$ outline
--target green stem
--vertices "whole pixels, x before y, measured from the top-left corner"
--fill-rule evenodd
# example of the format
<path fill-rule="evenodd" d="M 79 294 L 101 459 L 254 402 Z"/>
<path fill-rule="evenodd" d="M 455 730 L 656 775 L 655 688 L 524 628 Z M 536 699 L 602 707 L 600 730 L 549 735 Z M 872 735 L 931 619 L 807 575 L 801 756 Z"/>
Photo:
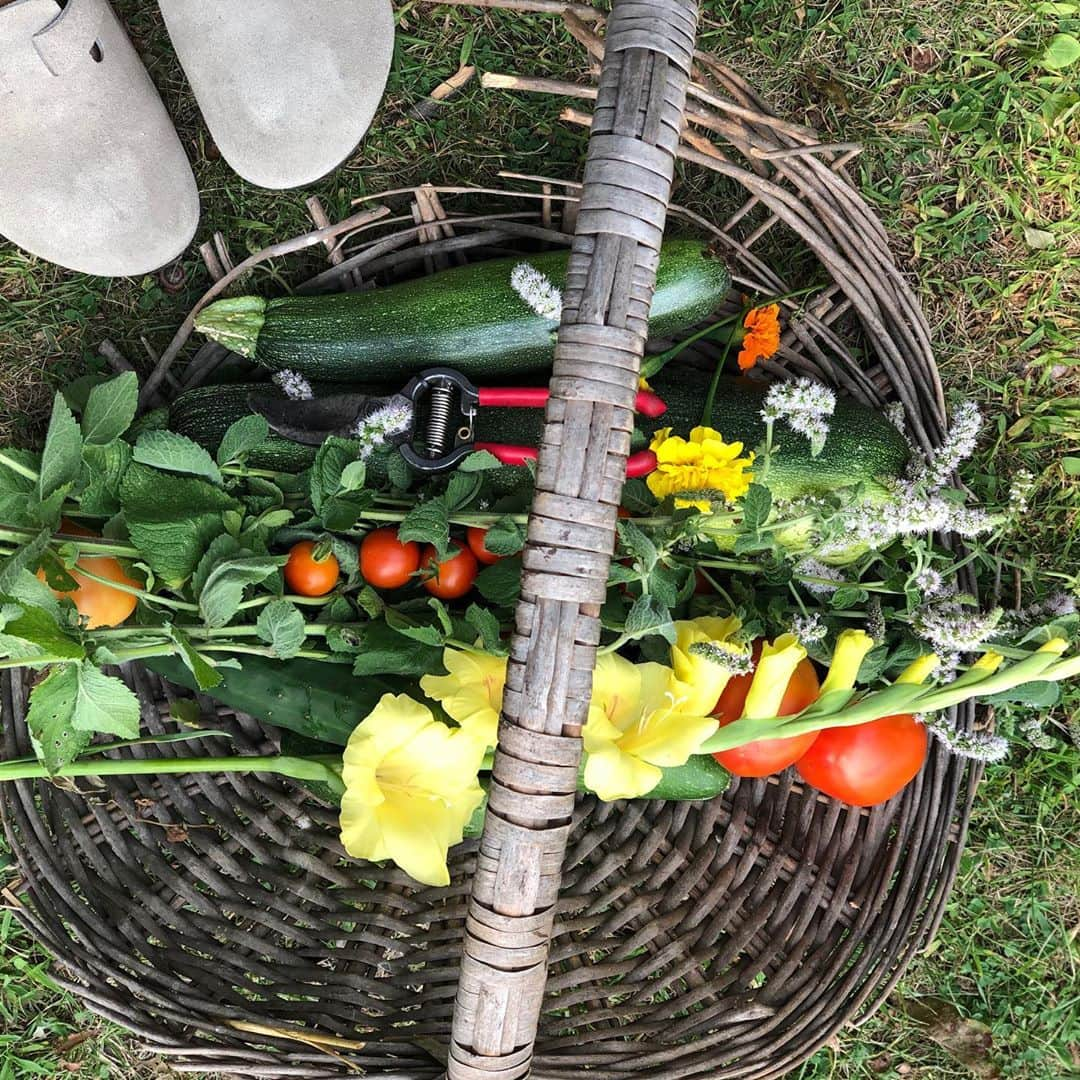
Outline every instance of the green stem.
<path fill-rule="evenodd" d="M 0 452 L 0 463 L 13 472 L 35 483 L 39 483 L 39 473 L 25 465 L 10 457 L 6 453 Z"/>
<path fill-rule="evenodd" d="M 131 546 L 101 538 L 66 535 L 61 533 L 53 537 L 52 544 L 72 545 L 79 553 L 108 555 L 121 558 L 141 558 L 141 552 Z M 8 525 L 0 525 L 0 540 L 24 544 L 38 536 L 38 530 Z"/>
<path fill-rule="evenodd" d="M 333 602 L 337 597 L 332 594 L 320 597 L 307 597 L 291 594 L 287 594 L 279 598 L 301 606 L 324 606 Z M 240 603 L 238 610 L 250 610 L 264 606 L 278 599 L 277 595 L 268 595 L 259 597 Z"/>
<path fill-rule="evenodd" d="M 54 664 L 64 664 L 77 663 L 81 660 L 68 656 L 42 655 L 33 657 L 13 658 L 0 660 L 0 670 L 32 666 L 36 668 Z M 170 641 L 112 653 L 118 663 L 154 656 L 169 655 L 176 651 L 176 645 Z"/>
<path fill-rule="evenodd" d="M 736 315 L 707 326 L 665 351 L 644 359 L 641 368 L 641 377 L 647 379 L 651 378 L 657 374 L 672 360 L 682 353 L 687 348 L 698 341 L 711 335 L 716 331 L 737 321 L 740 316 Z"/>
<path fill-rule="evenodd" d="M 729 337 L 719 361 L 716 365 L 707 393 L 702 412 L 702 426 L 712 427 L 713 410 L 721 376 L 729 355 L 733 339 Z"/>
<path fill-rule="evenodd" d="M 245 466 L 232 465 L 221 467 L 221 472 L 226 475 L 244 478 L 252 477 L 273 480 L 284 478 L 291 481 L 295 479 L 297 474 L 274 470 L 255 468 L 250 468 Z"/>
<path fill-rule="evenodd" d="M 201 650 L 205 652 L 223 652 L 262 656 L 276 659 L 277 655 L 271 646 L 248 646 L 230 642 L 223 643 L 206 643 L 200 646 Z M 294 654 L 294 658 L 321 660 L 328 660 L 334 658 L 336 654 L 323 650 L 302 650 Z"/>
<path fill-rule="evenodd" d="M 28 763 L 24 761 L 0 762 L 0 782 L 30 779 L 48 779 L 105 776 L 194 774 L 201 773 L 270 773 L 292 778 L 327 783 L 337 794 L 345 793 L 340 773 L 340 758 L 308 758 L 284 756 L 246 757 L 206 758 L 119 759 L 80 760 L 64 767 L 51 776 L 45 766 L 38 762 Z"/>

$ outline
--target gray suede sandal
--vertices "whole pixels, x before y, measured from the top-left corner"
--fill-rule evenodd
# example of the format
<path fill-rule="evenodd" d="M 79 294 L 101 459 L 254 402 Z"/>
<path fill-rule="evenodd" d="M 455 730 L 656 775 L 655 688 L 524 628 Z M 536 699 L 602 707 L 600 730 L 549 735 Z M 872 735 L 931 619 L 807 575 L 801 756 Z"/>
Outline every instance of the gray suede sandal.
<path fill-rule="evenodd" d="M 393 51 L 394 24 L 390 0 L 319 0 L 315 3 L 292 0 L 159 0 L 167 29 L 211 133 L 225 160 L 241 177 L 266 188 L 282 189 L 306 185 L 329 173 L 352 153 L 368 128 L 383 93 Z"/>
<path fill-rule="evenodd" d="M 199 217 L 198 190 L 188 161 L 171 121 L 141 61 L 105 0 L 69 0 L 65 7 L 53 0 L 17 0 L 0 8 L 0 234 L 34 254 L 74 270 L 106 276 L 137 275 L 157 269 L 175 259 L 192 240 Z"/>

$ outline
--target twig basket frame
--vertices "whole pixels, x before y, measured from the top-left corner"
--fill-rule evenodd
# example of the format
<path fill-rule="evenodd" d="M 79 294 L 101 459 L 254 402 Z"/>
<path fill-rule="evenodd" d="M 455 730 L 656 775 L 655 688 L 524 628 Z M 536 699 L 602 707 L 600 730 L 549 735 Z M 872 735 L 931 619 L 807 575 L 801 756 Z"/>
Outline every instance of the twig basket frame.
<path fill-rule="evenodd" d="M 290 782 L 257 776 L 109 778 L 62 787 L 27 781 L 0 789 L 0 810 L 25 880 L 6 897 L 63 968 L 60 981 L 182 1070 L 314 1080 L 346 1076 L 492 1078 L 538 1077 L 767 1078 L 796 1067 L 847 1022 L 871 1014 L 938 926 L 957 867 L 979 771 L 935 746 L 920 777 L 888 805 L 857 811 L 800 787 L 791 771 L 768 781 L 741 781 L 709 803 L 634 802 L 608 805 L 572 795 L 577 756 L 573 707 L 587 697 L 594 581 L 607 571 L 601 544 L 578 591 L 545 595 L 540 578 L 567 568 L 531 565 L 533 613 L 525 617 L 514 658 L 529 663 L 528 632 L 548 626 L 538 596 L 563 613 L 554 636 L 574 657 L 553 732 L 504 723 L 499 780 L 529 755 L 537 767 L 531 797 L 503 784 L 484 839 L 453 851 L 449 889 L 419 887 L 396 868 L 350 862 L 337 841 L 336 812 Z M 593 138 L 585 185 L 525 177 L 541 190 L 415 189 L 372 197 L 354 217 L 334 225 L 311 203 L 316 230 L 232 266 L 222 238 L 204 252 L 218 281 L 204 303 L 265 259 L 324 245 L 330 265 L 303 288 L 354 288 L 538 243 L 569 245 L 577 233 L 566 326 L 623 318 L 618 340 L 564 332 L 549 421 L 568 425 L 554 449 L 573 451 L 575 409 L 602 410 L 603 458 L 619 463 L 623 381 L 600 403 L 570 350 L 635 352 L 642 311 L 624 305 L 649 293 L 649 256 L 665 213 L 715 237 L 732 259 L 740 291 L 781 295 L 787 284 L 753 252 L 768 230 L 784 226 L 816 256 L 832 281 L 808 301 L 786 301 L 787 330 L 770 374 L 807 373 L 871 404 L 902 400 L 914 439 L 931 448 L 944 432 L 944 404 L 924 317 L 889 252 L 885 233 L 844 172 L 853 148 L 820 143 L 813 131 L 776 118 L 741 79 L 714 58 L 694 52 L 687 127 L 679 131 L 696 18 L 688 3 L 628 0 L 616 10 L 595 116 L 567 115 L 726 175 L 751 196 L 719 226 L 668 203 L 663 184 L 651 220 L 614 217 Z M 204 717 L 233 738 L 154 746 L 154 755 L 274 751 L 276 732 L 202 698 Z M 226 352 L 205 345 L 182 370 L 173 366 L 192 330 L 189 318 L 144 387 L 144 406 L 211 378 Z M 147 734 L 176 731 L 170 704 L 185 694 L 137 667 L 124 674 L 140 697 Z M 28 684 L 17 671 L 2 680 L 4 758 L 31 753 L 25 721 Z M 619 473 L 603 489 L 571 496 L 598 528 L 613 528 Z M 609 298 L 623 288 L 624 310 L 585 311 L 608 252 Z M 605 50 L 593 26 L 570 11 L 563 15 L 573 34 L 599 59 Z M 446 209 L 455 194 L 487 195 L 495 211 L 484 215 Z M 653 88 L 630 117 L 619 110 L 627 84 Z M 530 851 L 506 843 L 507 825 L 541 837 Z M 861 363 L 850 343 L 855 321 L 867 357 Z M 411 199 L 406 216 L 389 208 L 403 194 Z M 958 722 L 971 728 L 975 712 L 967 706 Z M 529 903 L 506 903 L 516 888 Z"/>

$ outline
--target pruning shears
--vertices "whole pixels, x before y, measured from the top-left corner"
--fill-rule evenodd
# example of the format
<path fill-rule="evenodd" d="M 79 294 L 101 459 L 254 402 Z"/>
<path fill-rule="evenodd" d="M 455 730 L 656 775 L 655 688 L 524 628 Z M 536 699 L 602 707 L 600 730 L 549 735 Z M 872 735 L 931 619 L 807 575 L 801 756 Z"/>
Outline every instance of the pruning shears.
<path fill-rule="evenodd" d="M 351 393 L 298 401 L 254 395 L 248 401 L 253 410 L 263 416 L 277 434 L 303 444 L 318 445 L 331 436 L 349 437 L 368 418 L 383 409 L 406 405 L 410 421 L 407 428 L 389 438 L 413 470 L 428 474 L 449 471 L 474 451 L 487 451 L 504 464 L 520 466 L 538 457 L 537 447 L 485 441 L 476 439 L 478 411 L 488 408 L 543 408 L 550 394 L 545 387 L 476 387 L 461 373 L 449 367 L 435 367 L 417 374 L 398 395 L 378 396 Z M 661 416 L 668 406 L 653 391 L 643 390 L 636 395 L 635 410 L 651 419 Z M 646 450 L 633 453 L 627 461 L 627 477 L 641 477 L 653 471 L 657 464 L 654 452 Z"/>

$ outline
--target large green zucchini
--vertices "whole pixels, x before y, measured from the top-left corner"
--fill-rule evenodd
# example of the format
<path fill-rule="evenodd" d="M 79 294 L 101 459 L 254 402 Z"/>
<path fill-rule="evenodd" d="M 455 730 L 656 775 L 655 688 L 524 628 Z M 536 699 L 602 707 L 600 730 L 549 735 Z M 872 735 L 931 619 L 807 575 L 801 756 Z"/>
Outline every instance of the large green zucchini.
<path fill-rule="evenodd" d="M 249 296 L 221 300 L 207 307 L 197 318 L 196 329 L 270 370 L 293 369 L 312 378 L 356 381 L 398 379 L 403 385 L 409 375 L 433 365 L 448 365 L 468 375 L 517 374 L 547 369 L 553 360 L 556 323 L 537 315 L 510 285 L 511 272 L 523 259 L 514 258 L 479 262 L 372 291 L 268 299 Z M 726 266 L 699 241 L 671 239 L 663 244 L 650 320 L 651 336 L 670 336 L 705 319 L 724 299 L 732 283 Z M 561 289 L 565 287 L 568 252 L 556 251 L 527 256 L 525 260 Z"/>

